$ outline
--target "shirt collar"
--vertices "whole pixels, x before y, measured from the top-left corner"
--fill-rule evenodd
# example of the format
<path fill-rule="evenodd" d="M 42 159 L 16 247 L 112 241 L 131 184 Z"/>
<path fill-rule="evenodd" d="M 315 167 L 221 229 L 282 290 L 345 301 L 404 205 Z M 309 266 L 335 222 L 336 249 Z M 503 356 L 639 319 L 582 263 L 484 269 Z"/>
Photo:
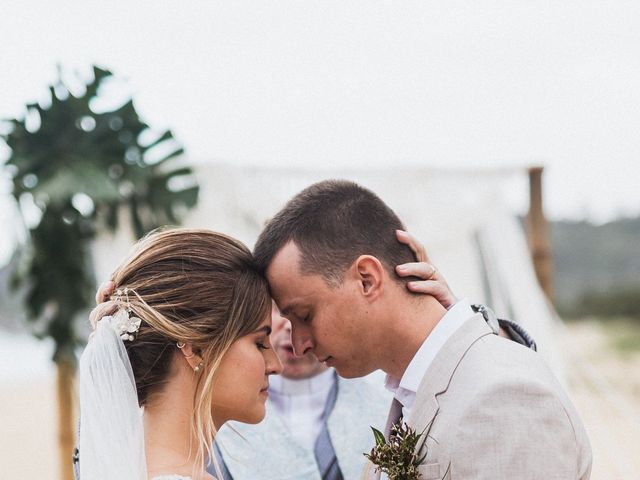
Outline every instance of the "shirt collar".
<path fill-rule="evenodd" d="M 396 399 L 406 407 L 410 408 L 425 373 L 441 349 L 447 341 L 464 323 L 474 313 L 467 299 L 462 299 L 447 311 L 424 341 L 408 365 L 401 379 L 387 375 L 385 387 L 395 394 Z"/>

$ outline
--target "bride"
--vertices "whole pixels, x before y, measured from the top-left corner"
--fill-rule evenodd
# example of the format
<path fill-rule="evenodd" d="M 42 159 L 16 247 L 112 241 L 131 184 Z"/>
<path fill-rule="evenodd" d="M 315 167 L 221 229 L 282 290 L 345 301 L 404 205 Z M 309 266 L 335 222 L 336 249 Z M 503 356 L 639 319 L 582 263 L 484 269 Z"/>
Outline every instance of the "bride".
<path fill-rule="evenodd" d="M 268 342 L 271 329 L 271 302 L 266 281 L 255 269 L 250 251 L 240 242 L 222 234 L 204 230 L 175 229 L 153 233 L 138 243 L 130 257 L 113 273 L 115 312 L 98 320 L 80 362 L 80 476 L 82 480 L 112 479 L 125 480 L 212 479 L 205 469 L 208 458 L 215 462 L 211 446 L 217 430 L 229 419 L 255 424 L 264 418 L 269 375 L 279 373 L 283 367 Z"/>

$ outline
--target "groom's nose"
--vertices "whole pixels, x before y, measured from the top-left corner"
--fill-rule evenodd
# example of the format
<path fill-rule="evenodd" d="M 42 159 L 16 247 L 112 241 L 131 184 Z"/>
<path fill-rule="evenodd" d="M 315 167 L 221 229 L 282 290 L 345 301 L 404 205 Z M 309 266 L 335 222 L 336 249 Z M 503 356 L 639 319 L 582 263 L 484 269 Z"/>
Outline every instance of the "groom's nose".
<path fill-rule="evenodd" d="M 314 345 L 313 341 L 311 337 L 308 332 L 297 330 L 294 328 L 292 332 L 292 342 L 294 353 L 298 356 L 302 356 L 304 355 L 313 349 Z"/>

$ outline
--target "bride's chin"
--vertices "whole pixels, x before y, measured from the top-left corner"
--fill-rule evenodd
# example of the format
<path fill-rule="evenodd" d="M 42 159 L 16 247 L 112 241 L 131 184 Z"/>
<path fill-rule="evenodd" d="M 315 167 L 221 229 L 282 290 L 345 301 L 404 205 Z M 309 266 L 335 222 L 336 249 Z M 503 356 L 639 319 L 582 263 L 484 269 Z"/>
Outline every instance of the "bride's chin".
<path fill-rule="evenodd" d="M 247 424 L 256 424 L 261 422 L 265 418 L 266 410 L 264 402 L 256 402 L 255 408 L 249 409 L 245 409 L 239 412 L 228 411 L 224 419 L 219 416 L 213 415 L 215 430 L 219 430 L 223 425 L 229 421 L 235 421 Z"/>
<path fill-rule="evenodd" d="M 264 404 L 261 404 L 256 410 L 254 414 L 255 415 L 248 416 L 244 419 L 238 421 L 240 421 L 244 423 L 251 424 L 255 424 L 259 423 L 264 419 L 266 414 L 266 410 Z"/>

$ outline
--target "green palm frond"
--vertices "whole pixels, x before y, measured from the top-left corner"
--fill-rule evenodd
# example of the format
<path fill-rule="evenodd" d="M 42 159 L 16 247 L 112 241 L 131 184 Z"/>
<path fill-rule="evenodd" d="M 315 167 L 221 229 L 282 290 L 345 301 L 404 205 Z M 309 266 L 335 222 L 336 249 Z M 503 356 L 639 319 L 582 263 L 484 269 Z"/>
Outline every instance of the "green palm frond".
<path fill-rule="evenodd" d="M 76 342 L 73 317 L 88 307 L 94 287 L 88 244 L 98 230 L 119 228 L 119 212 L 129 209 L 133 230 L 138 237 L 161 225 L 179 223 L 184 212 L 196 204 L 199 190 L 192 169 L 176 162 L 185 152 L 169 130 L 157 134 L 152 141 L 142 143 L 140 138 L 150 136 L 151 129 L 140 117 L 131 99 L 111 111 L 93 111 L 92 102 L 101 95 L 101 87 L 114 76 L 109 70 L 93 66 L 94 78 L 86 84 L 82 94 L 74 96 L 61 79 L 49 87 L 50 97 L 46 105 L 36 104 L 27 105 L 24 117 L 6 120 L 7 132 L 2 137 L 10 149 L 10 156 L 5 166 L 12 176 L 14 197 L 23 205 L 26 198 L 39 209 L 40 221 L 30 228 L 30 244 L 16 283 L 28 286 L 26 302 L 30 318 L 44 324 L 43 335 L 54 337 L 57 347 L 56 352 L 72 350 Z M 78 209 L 76 201 L 79 197 L 91 199 L 92 208 Z"/>

